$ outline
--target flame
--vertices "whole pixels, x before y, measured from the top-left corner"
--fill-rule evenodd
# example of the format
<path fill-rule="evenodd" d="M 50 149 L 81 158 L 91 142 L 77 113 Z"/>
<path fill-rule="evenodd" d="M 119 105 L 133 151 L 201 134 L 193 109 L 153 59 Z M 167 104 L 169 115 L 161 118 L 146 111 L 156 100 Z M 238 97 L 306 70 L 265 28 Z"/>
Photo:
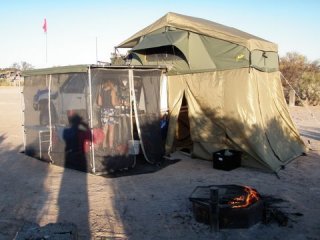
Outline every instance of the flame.
<path fill-rule="evenodd" d="M 244 190 L 246 193 L 246 194 L 238 196 L 234 198 L 230 201 L 227 203 L 233 208 L 245 208 L 254 203 L 258 201 L 260 197 L 259 193 L 254 189 L 250 187 L 246 186 L 245 185 Z"/>

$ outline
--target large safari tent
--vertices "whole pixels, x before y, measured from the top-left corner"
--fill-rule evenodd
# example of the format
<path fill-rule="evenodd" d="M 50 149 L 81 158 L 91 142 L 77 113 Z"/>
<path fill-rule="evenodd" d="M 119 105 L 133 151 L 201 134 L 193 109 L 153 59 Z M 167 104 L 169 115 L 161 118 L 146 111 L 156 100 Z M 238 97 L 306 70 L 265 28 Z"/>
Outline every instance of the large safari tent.
<path fill-rule="evenodd" d="M 25 84 L 24 88 L 26 152 L 30 154 L 41 154 L 57 164 L 66 164 L 68 154 L 62 132 L 68 128 L 68 121 L 75 113 L 87 122 L 91 133 L 89 141 L 83 133 L 81 139 L 86 139 L 83 150 L 86 164 L 90 164 L 90 170 L 97 171 L 126 168 L 134 165 L 131 140 L 139 140 L 145 157 L 151 163 L 159 161 L 164 154 L 183 148 L 189 148 L 193 157 L 212 160 L 212 154 L 218 150 L 229 149 L 242 151 L 242 165 L 276 172 L 293 159 L 305 152 L 305 147 L 291 118 L 284 97 L 280 77 L 277 48 L 276 44 L 233 28 L 202 19 L 173 13 L 169 13 L 119 44 L 116 48 L 128 48 L 127 66 L 73 66 L 34 70 L 25 73 Z M 115 148 L 111 151 L 102 147 L 101 141 L 104 137 L 101 121 L 101 108 L 97 104 L 97 98 L 102 85 L 109 78 L 116 85 L 119 101 L 114 122 Z M 169 123 L 167 133 L 162 120 L 163 111 L 167 111 Z M 71 161 L 71 165 L 78 162 L 76 154 Z M 64 162 L 59 161 L 65 155 Z M 42 153 L 44 144 L 46 151 Z"/>
<path fill-rule="evenodd" d="M 192 151 L 192 156 L 204 159 L 212 160 L 212 153 L 222 149 L 235 149 L 243 152 L 242 165 L 260 168 L 276 172 L 293 159 L 305 152 L 305 147 L 291 118 L 284 98 L 279 69 L 277 45 L 273 43 L 236 29 L 203 19 L 172 13 L 168 13 L 157 21 L 138 32 L 118 45 L 119 48 L 130 48 L 131 65 L 165 65 L 168 69 L 168 91 L 169 125 L 166 142 L 166 151 L 170 152 L 179 142 L 179 134 L 185 138 L 185 131 L 189 131 Z M 189 124 L 185 124 L 185 120 L 186 115 Z"/>

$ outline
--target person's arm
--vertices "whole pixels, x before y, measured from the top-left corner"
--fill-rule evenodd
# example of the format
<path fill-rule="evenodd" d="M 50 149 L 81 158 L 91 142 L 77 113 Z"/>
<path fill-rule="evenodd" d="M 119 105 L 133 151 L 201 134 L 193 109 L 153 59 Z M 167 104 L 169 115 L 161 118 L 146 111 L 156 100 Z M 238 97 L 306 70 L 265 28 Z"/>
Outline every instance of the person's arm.
<path fill-rule="evenodd" d="M 102 106 L 102 101 L 101 90 L 101 86 L 98 91 L 97 100 L 97 104 L 98 106 Z"/>

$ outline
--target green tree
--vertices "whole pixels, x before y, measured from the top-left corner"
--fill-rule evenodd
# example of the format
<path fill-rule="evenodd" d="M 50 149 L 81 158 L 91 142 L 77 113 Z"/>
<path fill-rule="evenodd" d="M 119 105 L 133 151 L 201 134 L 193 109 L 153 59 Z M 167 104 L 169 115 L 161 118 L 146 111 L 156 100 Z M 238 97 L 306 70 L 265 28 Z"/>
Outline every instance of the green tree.
<path fill-rule="evenodd" d="M 320 103 L 320 73 L 319 68 L 315 68 L 315 70 L 311 65 L 310 67 L 311 69 L 303 74 L 301 82 L 298 84 L 300 85 L 301 97 L 303 99 L 310 105 L 319 105 Z"/>

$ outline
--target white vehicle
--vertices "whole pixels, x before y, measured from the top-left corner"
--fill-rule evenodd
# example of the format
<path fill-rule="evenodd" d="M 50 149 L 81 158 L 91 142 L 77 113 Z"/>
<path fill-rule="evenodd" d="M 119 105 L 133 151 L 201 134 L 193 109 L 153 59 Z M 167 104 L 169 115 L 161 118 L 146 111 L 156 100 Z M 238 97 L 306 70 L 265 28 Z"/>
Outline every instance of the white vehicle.
<path fill-rule="evenodd" d="M 68 77 L 58 90 L 59 91 L 51 91 L 50 101 L 51 119 L 52 124 L 59 123 L 66 123 L 67 118 L 69 113 L 76 112 L 83 117 L 86 118 L 86 112 L 87 100 L 85 92 L 86 92 L 87 81 L 84 79 L 82 82 L 80 74 L 70 74 Z M 36 111 L 40 111 L 40 115 L 39 120 L 40 125 L 49 125 L 49 107 L 48 102 L 49 98 L 48 89 L 43 90 L 38 90 L 33 99 L 33 107 Z M 83 74 L 85 78 L 87 76 Z"/>

